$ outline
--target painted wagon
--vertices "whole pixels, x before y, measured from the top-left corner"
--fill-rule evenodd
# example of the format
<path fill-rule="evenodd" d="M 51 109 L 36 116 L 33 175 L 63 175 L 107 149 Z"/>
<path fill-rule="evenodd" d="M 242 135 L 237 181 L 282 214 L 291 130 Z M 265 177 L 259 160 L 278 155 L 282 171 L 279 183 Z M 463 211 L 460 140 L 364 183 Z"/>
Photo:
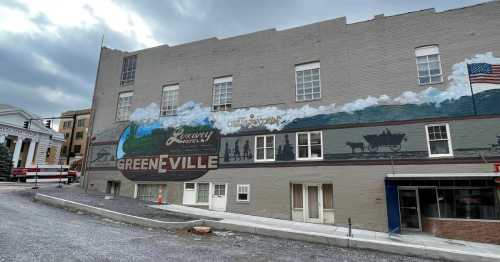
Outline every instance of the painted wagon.
<path fill-rule="evenodd" d="M 401 149 L 401 144 L 404 139 L 406 142 L 405 134 L 399 133 L 391 133 L 389 129 L 385 129 L 381 134 L 369 135 L 365 135 L 364 138 L 367 141 L 368 145 L 367 147 L 370 152 L 376 152 L 382 147 L 390 148 L 389 149 L 394 152 L 399 152 Z"/>

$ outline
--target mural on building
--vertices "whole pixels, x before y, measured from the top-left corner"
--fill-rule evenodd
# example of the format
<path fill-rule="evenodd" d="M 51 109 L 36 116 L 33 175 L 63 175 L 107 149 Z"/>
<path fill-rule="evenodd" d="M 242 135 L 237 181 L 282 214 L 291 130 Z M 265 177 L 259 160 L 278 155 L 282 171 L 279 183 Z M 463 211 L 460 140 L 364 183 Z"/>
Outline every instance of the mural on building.
<path fill-rule="evenodd" d="M 231 148 L 231 146 L 228 141 L 225 143 L 224 148 L 224 152 L 223 161 L 226 162 L 250 160 L 253 160 L 253 155 L 252 148 L 250 145 L 250 140 L 246 139 L 243 146 L 242 147 L 242 153 L 240 150 L 240 139 L 236 139 L 233 144 Z"/>
<path fill-rule="evenodd" d="M 116 166 L 123 174 L 127 178 L 134 181 L 186 181 L 199 178 L 211 169 L 216 169 L 218 165 L 218 155 L 219 151 L 220 135 L 218 131 L 209 125 L 187 126 L 183 126 L 165 129 L 158 126 L 158 123 L 152 123 L 141 125 L 133 123 L 125 129 L 120 138 L 117 149 L 117 157 Z"/>
<path fill-rule="evenodd" d="M 405 134 L 397 133 L 392 133 L 388 128 L 380 134 L 372 134 L 363 136 L 367 144 L 366 148 L 371 152 L 377 152 L 381 147 L 385 147 L 389 148 L 392 152 L 399 152 L 401 149 L 401 143 L 405 140 L 406 142 Z M 352 150 L 352 153 L 355 153 L 355 149 L 359 149 L 364 153 L 365 146 L 363 142 L 346 142 L 346 145 L 350 146 Z"/>
<path fill-rule="evenodd" d="M 479 115 L 500 114 L 500 107 L 497 103 L 500 99 L 500 85 L 485 83 L 474 84 L 474 100 L 477 108 L 474 110 L 472 94 L 468 79 L 467 64 L 478 63 L 500 64 L 500 58 L 495 58 L 491 52 L 477 55 L 453 66 L 447 87 L 443 90 L 433 87 L 429 87 L 419 92 L 405 91 L 400 96 L 393 98 L 386 95 L 374 96 L 368 96 L 340 106 L 333 104 L 314 108 L 307 105 L 300 108 L 282 109 L 275 107 L 270 107 L 238 109 L 232 111 L 212 112 L 211 107 L 205 107 L 198 103 L 189 102 L 179 107 L 176 116 L 164 117 L 159 116 L 160 108 L 153 103 L 146 107 L 136 109 L 131 116 L 131 120 L 137 122 L 155 122 L 164 128 L 173 128 L 180 125 L 187 125 L 210 124 L 224 135 L 250 130 L 266 129 L 271 131 L 301 128 L 313 128 L 324 127 L 341 124 L 366 123 L 441 117 L 453 117 Z"/>
<path fill-rule="evenodd" d="M 500 114 L 500 85 L 490 84 L 474 84 L 474 98 L 468 80 L 467 64 L 480 63 L 500 64 L 500 59 L 489 53 L 478 55 L 454 65 L 446 89 L 438 89 L 430 86 L 420 92 L 406 91 L 396 98 L 392 98 L 386 95 L 370 96 L 339 106 L 334 104 L 315 108 L 306 105 L 300 108 L 282 109 L 275 107 L 248 108 L 229 111 L 213 112 L 210 107 L 203 107 L 200 103 L 189 102 L 177 108 L 177 116 L 159 117 L 159 107 L 155 104 L 136 109 L 131 116 L 131 125 L 123 129 L 117 146 L 93 146 L 92 166 L 97 167 L 115 166 L 129 179 L 147 181 L 164 180 L 188 180 L 200 177 L 210 169 L 217 168 L 219 164 L 254 163 L 254 136 L 245 135 L 247 131 L 251 132 L 264 130 L 283 131 L 275 135 L 275 161 L 295 161 L 295 129 L 323 129 L 325 148 L 323 160 L 374 160 L 397 159 L 428 159 L 429 155 L 423 126 L 408 128 L 400 125 L 397 129 L 392 127 L 328 129 L 329 127 L 341 124 L 350 124 L 466 116 Z M 500 137 L 480 137 L 473 144 L 460 144 L 462 141 L 454 141 L 454 157 L 500 157 Z M 104 141 L 109 138 L 116 136 L 116 132 L 107 130 L 97 135 L 94 141 Z M 221 140 L 220 135 L 238 134 L 225 137 Z"/>

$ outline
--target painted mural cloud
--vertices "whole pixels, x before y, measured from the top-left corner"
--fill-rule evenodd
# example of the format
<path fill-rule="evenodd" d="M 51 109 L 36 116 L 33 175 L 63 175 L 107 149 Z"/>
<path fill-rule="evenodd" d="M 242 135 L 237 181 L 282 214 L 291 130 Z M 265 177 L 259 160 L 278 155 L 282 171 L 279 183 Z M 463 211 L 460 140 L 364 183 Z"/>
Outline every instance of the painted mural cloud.
<path fill-rule="evenodd" d="M 377 97 L 371 96 L 358 99 L 342 105 L 331 104 L 326 106 L 312 107 L 308 105 L 298 108 L 282 109 L 275 107 L 269 107 L 238 109 L 232 111 L 212 112 L 211 108 L 195 102 L 189 102 L 179 107 L 176 116 L 163 117 L 159 116 L 160 109 L 158 105 L 153 103 L 143 108 L 136 109 L 129 118 L 133 121 L 139 123 L 155 123 L 164 128 L 174 127 L 184 125 L 194 125 L 211 124 L 223 134 L 237 133 L 244 127 L 261 127 L 271 131 L 280 130 L 295 120 L 321 115 L 344 113 L 352 114 L 368 108 L 384 105 L 415 105 L 430 104 L 436 107 L 447 101 L 453 101 L 465 96 L 472 96 L 467 76 L 467 63 L 482 63 L 500 64 L 500 58 L 494 57 L 492 53 L 488 53 L 480 54 L 452 66 L 452 74 L 448 77 L 449 83 L 445 90 L 440 90 L 434 87 L 429 87 L 420 92 L 406 91 L 397 97 L 392 98 L 387 95 L 382 95 Z M 485 84 L 478 86 L 474 85 L 477 93 L 493 89 L 499 89 L 500 85 Z"/>

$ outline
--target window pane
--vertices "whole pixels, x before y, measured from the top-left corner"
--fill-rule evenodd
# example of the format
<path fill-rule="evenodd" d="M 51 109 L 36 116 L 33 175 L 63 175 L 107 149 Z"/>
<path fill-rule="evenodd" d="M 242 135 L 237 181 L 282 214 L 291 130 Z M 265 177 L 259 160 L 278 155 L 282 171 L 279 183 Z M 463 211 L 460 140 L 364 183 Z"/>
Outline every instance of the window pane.
<path fill-rule="evenodd" d="M 432 55 L 429 55 L 428 58 L 429 62 L 434 61 L 438 61 L 438 55 L 436 54 Z"/>
<path fill-rule="evenodd" d="M 304 133 L 306 134 L 298 134 L 298 145 L 308 145 L 308 134 Z"/>
<path fill-rule="evenodd" d="M 333 184 L 324 184 L 322 185 L 323 199 L 323 208 L 328 209 L 333 209 Z"/>
<path fill-rule="evenodd" d="M 199 183 L 198 186 L 197 198 L 197 202 L 204 203 L 208 202 L 209 188 L 209 184 L 207 183 Z"/>
<path fill-rule="evenodd" d="M 271 148 L 274 146 L 274 139 L 273 141 L 274 137 L 272 136 L 267 136 L 266 139 L 266 147 Z"/>
<path fill-rule="evenodd" d="M 257 148 L 261 148 L 264 147 L 264 137 L 257 137 Z"/>
<path fill-rule="evenodd" d="M 238 196 L 238 200 L 241 201 L 247 201 L 248 199 L 248 194 L 244 193 L 239 193 Z"/>
<path fill-rule="evenodd" d="M 321 143 L 321 137 L 320 133 L 310 133 L 311 143 L 311 145 L 320 145 Z"/>
<path fill-rule="evenodd" d="M 433 141 L 429 142 L 430 144 L 431 154 L 449 154 L 448 140 L 439 140 L 437 141 Z"/>
<path fill-rule="evenodd" d="M 427 57 L 425 56 L 419 56 L 421 57 L 417 57 L 417 63 L 423 63 L 427 62 Z"/>
<path fill-rule="evenodd" d="M 442 82 L 443 80 L 442 81 L 442 76 L 433 76 L 435 77 L 431 77 L 431 82 L 434 83 Z"/>
<path fill-rule="evenodd" d="M 272 148 L 267 148 L 266 151 L 266 159 L 274 159 L 274 149 Z"/>
<path fill-rule="evenodd" d="M 322 157 L 321 146 L 322 145 L 313 145 L 315 146 L 311 146 L 311 157 L 314 158 L 320 158 Z"/>
<path fill-rule="evenodd" d="M 257 148 L 257 153 L 256 158 L 259 160 L 263 160 L 264 158 L 264 148 Z"/>
<path fill-rule="evenodd" d="M 303 206 L 303 198 L 302 185 L 300 184 L 293 184 L 292 187 L 293 194 L 292 192 L 293 199 L 293 208 L 302 208 Z"/>
<path fill-rule="evenodd" d="M 298 150 L 299 152 L 299 158 L 307 158 L 309 157 L 308 152 L 308 146 L 299 146 Z"/>
<path fill-rule="evenodd" d="M 419 80 L 420 84 L 426 84 L 430 82 L 430 78 L 428 77 L 420 77 Z"/>

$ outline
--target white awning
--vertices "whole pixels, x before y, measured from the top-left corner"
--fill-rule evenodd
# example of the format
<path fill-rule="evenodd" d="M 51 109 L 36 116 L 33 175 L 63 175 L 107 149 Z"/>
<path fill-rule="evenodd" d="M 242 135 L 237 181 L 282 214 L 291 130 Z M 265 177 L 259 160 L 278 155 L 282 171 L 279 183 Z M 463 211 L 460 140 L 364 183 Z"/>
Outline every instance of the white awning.
<path fill-rule="evenodd" d="M 386 178 L 391 179 L 419 179 L 428 178 L 432 179 L 441 178 L 479 178 L 496 177 L 500 177 L 500 173 L 496 172 L 492 172 L 488 173 L 438 173 L 416 174 L 402 174 L 398 173 L 394 174 L 386 174 Z"/>

